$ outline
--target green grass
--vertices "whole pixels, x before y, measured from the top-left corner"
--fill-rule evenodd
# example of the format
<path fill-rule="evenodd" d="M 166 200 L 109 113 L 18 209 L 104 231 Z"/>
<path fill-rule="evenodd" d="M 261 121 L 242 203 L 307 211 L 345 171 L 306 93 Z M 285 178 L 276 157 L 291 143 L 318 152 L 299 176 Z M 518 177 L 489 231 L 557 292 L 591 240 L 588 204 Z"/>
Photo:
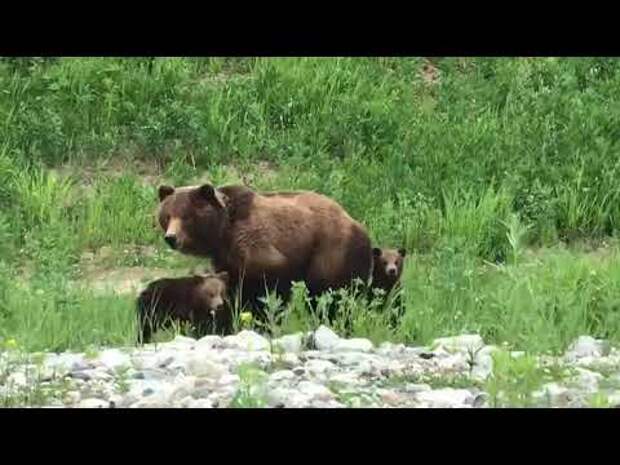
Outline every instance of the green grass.
<path fill-rule="evenodd" d="M 208 179 L 218 184 L 250 179 L 257 189 L 312 189 L 333 197 L 366 226 L 378 245 L 405 246 L 410 252 L 403 280 L 406 313 L 395 329 L 388 324 L 388 317 L 359 295 L 346 295 L 341 304 L 356 336 L 423 344 L 439 336 L 476 331 L 487 341 L 535 351 L 561 351 L 577 335 L 588 334 L 620 341 L 620 272 L 616 239 L 620 217 L 619 186 L 620 61 L 600 58 L 435 59 L 441 79 L 431 86 L 421 77 L 422 59 L 384 58 L 260 58 L 122 59 L 102 58 L 0 59 L 0 239 L 0 336 L 30 350 L 64 350 L 133 343 L 133 295 L 101 295 L 88 288 L 85 278 L 92 267 L 102 270 L 124 267 L 166 268 L 175 275 L 202 263 L 166 250 L 155 222 L 156 188 L 161 181 L 183 184 Z M 301 290 L 283 319 L 271 318 L 272 334 L 315 328 L 322 320 L 308 313 Z M 83 257 L 105 251 L 107 255 L 90 263 Z M 343 330 L 344 318 L 336 322 L 336 330 Z"/>

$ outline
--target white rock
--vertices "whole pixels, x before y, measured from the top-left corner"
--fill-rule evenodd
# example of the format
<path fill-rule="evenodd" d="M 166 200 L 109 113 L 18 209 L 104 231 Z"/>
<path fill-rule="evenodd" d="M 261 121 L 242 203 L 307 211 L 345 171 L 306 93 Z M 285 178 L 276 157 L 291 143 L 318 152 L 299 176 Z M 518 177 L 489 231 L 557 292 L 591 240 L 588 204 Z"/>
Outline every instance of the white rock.
<path fill-rule="evenodd" d="M 308 405 L 308 408 L 326 409 L 341 408 L 346 408 L 346 406 L 339 402 L 333 399 L 331 399 L 326 401 L 320 400 L 313 401 L 311 405 Z"/>
<path fill-rule="evenodd" d="M 612 407 L 620 408 L 620 391 L 615 391 L 607 396 L 608 404 Z"/>
<path fill-rule="evenodd" d="M 131 366 L 131 360 L 129 355 L 117 349 L 109 349 L 102 351 L 97 360 L 109 370 L 112 371 L 123 368 Z"/>
<path fill-rule="evenodd" d="M 228 372 L 227 368 L 223 365 L 206 358 L 199 352 L 188 357 L 186 361 L 186 366 L 188 374 L 199 377 L 207 377 L 213 379 L 217 379 Z"/>
<path fill-rule="evenodd" d="M 10 374 L 7 378 L 6 383 L 9 386 L 20 388 L 28 386 L 28 379 L 24 373 L 20 372 L 15 372 Z"/>
<path fill-rule="evenodd" d="M 181 350 L 189 349 L 195 346 L 197 341 L 193 338 L 182 335 L 177 335 L 174 339 L 165 345 L 174 348 L 183 349 Z"/>
<path fill-rule="evenodd" d="M 314 333 L 313 338 L 314 344 L 317 349 L 322 351 L 327 350 L 331 350 L 333 347 L 340 339 L 337 334 L 327 327 L 322 324 Z"/>
<path fill-rule="evenodd" d="M 191 396 L 186 396 L 177 403 L 177 405 L 181 408 L 186 408 L 190 407 L 194 400 Z"/>
<path fill-rule="evenodd" d="M 474 351 L 483 347 L 484 343 L 483 339 L 477 334 L 467 334 L 451 337 L 439 338 L 434 340 L 431 346 L 434 350 L 441 349 L 449 352 L 462 351 Z"/>
<path fill-rule="evenodd" d="M 271 382 L 279 383 L 279 382 L 295 380 L 296 376 L 292 371 L 288 370 L 280 370 L 275 372 L 270 375 L 269 380 Z"/>
<path fill-rule="evenodd" d="M 227 373 L 222 376 L 221 376 L 217 382 L 218 386 L 224 386 L 235 385 L 239 383 L 240 379 L 239 375 L 235 374 Z"/>
<path fill-rule="evenodd" d="M 251 364 L 263 369 L 270 367 L 273 362 L 273 358 L 271 353 L 267 351 L 235 351 L 231 354 L 227 354 L 219 361 L 226 365 L 233 371 L 243 364 Z"/>
<path fill-rule="evenodd" d="M 286 387 L 278 386 L 268 390 L 266 394 L 266 400 L 269 406 L 274 407 L 278 406 L 293 407 L 295 404 L 299 404 L 299 394 L 296 390 Z M 303 396 L 303 400 L 306 401 L 306 396 Z M 297 405 L 297 407 L 301 407 L 303 405 Z"/>
<path fill-rule="evenodd" d="M 219 336 L 215 335 L 208 335 L 203 337 L 196 342 L 196 350 L 209 350 L 218 348 L 222 347 L 223 343 L 223 339 Z"/>
<path fill-rule="evenodd" d="M 394 390 L 390 389 L 377 389 L 376 393 L 384 404 L 386 404 L 389 406 L 394 406 L 402 404 L 405 399 L 403 396 Z"/>
<path fill-rule="evenodd" d="M 136 366 L 136 368 L 157 368 L 164 369 L 168 367 L 176 361 L 179 355 L 177 351 L 172 350 L 168 349 L 165 349 L 158 352 L 153 356 L 148 357 L 144 362 L 142 366 Z"/>
<path fill-rule="evenodd" d="M 273 347 L 281 350 L 286 353 L 298 353 L 302 351 L 303 347 L 303 333 L 297 333 L 290 335 L 286 335 L 280 338 L 273 340 Z"/>
<path fill-rule="evenodd" d="M 405 352 L 406 348 L 405 344 L 394 344 L 389 342 L 385 342 L 380 344 L 377 350 L 377 353 L 384 356 L 388 356 L 394 354 L 400 354 Z"/>
<path fill-rule="evenodd" d="M 474 396 L 473 406 L 475 408 L 482 408 L 488 405 L 489 396 L 488 393 L 484 392 L 480 392 Z"/>
<path fill-rule="evenodd" d="M 66 404 L 77 404 L 81 399 L 81 395 L 79 391 L 68 391 L 65 395 L 63 401 Z"/>
<path fill-rule="evenodd" d="M 376 365 L 371 362 L 366 360 L 367 361 L 360 362 L 360 364 L 352 368 L 354 373 L 355 373 L 359 376 L 381 376 L 381 369 Z"/>
<path fill-rule="evenodd" d="M 175 379 L 174 384 L 171 388 L 169 395 L 169 399 L 173 401 L 184 398 L 191 395 L 192 392 L 195 388 L 196 382 L 196 378 L 192 376 L 187 376 L 180 379 Z"/>
<path fill-rule="evenodd" d="M 416 393 L 424 391 L 431 391 L 432 389 L 430 385 L 426 384 L 421 384 L 409 383 L 404 387 L 405 392 L 412 393 Z"/>
<path fill-rule="evenodd" d="M 223 347 L 240 350 L 251 351 L 267 351 L 271 349 L 269 341 L 262 336 L 252 331 L 244 330 L 235 335 L 227 336 L 223 339 Z"/>
<path fill-rule="evenodd" d="M 58 375 L 67 373 L 71 371 L 77 371 L 89 368 L 93 364 L 85 360 L 83 354 L 66 353 L 61 354 L 52 354 L 48 355 L 44 363 L 48 367 L 54 369 Z"/>
<path fill-rule="evenodd" d="M 464 352 L 459 352 L 452 355 L 442 358 L 437 359 L 436 364 L 440 371 L 449 372 L 464 372 L 469 371 L 470 367 L 467 356 Z"/>
<path fill-rule="evenodd" d="M 597 357 L 587 356 L 573 361 L 569 360 L 564 360 L 576 366 L 579 366 L 585 368 L 591 369 L 597 371 L 611 371 L 620 369 L 620 361 L 612 357 Z"/>
<path fill-rule="evenodd" d="M 580 367 L 575 368 L 576 373 L 571 382 L 576 385 L 579 389 L 589 393 L 594 393 L 598 392 L 599 388 L 599 382 L 605 378 L 601 373 L 591 371 Z"/>
<path fill-rule="evenodd" d="M 436 356 L 433 352 L 429 352 L 429 350 L 425 348 L 419 347 L 405 347 L 402 351 L 404 356 L 414 358 L 412 357 L 420 358 L 424 360 L 430 359 Z"/>
<path fill-rule="evenodd" d="M 310 360 L 305 363 L 304 367 L 307 373 L 316 376 L 323 376 L 327 374 L 336 370 L 337 368 L 333 363 L 326 360 Z"/>
<path fill-rule="evenodd" d="M 297 387 L 297 390 L 301 393 L 309 397 L 313 400 L 321 400 L 325 401 L 330 400 L 334 398 L 334 394 L 326 387 L 320 384 L 307 381 L 301 381 Z"/>
<path fill-rule="evenodd" d="M 152 397 L 148 397 L 139 400 L 135 403 L 131 404 L 129 408 L 164 408 L 171 407 L 167 403 L 158 398 Z"/>
<path fill-rule="evenodd" d="M 191 408 L 213 408 L 213 405 L 210 399 L 193 399 L 189 406 Z"/>
<path fill-rule="evenodd" d="M 374 346 L 370 340 L 362 338 L 352 338 L 350 339 L 341 339 L 332 346 L 332 350 L 336 352 L 354 351 L 365 352 L 372 350 Z"/>
<path fill-rule="evenodd" d="M 350 367 L 354 367 L 358 366 L 362 363 L 369 362 L 376 365 L 384 365 L 387 363 L 384 358 L 374 354 L 350 351 L 348 352 L 337 352 L 328 355 L 329 360 L 343 366 Z"/>
<path fill-rule="evenodd" d="M 474 379 L 483 381 L 487 379 L 491 374 L 493 370 L 493 353 L 499 350 L 496 346 L 486 346 L 476 353 L 474 360 L 474 365 L 471 374 Z"/>
<path fill-rule="evenodd" d="M 431 408 L 464 408 L 473 406 L 474 396 L 470 391 L 464 389 L 445 388 L 427 391 L 418 392 L 415 396 L 416 400 L 424 403 Z"/>
<path fill-rule="evenodd" d="M 104 382 L 113 380 L 114 376 L 107 372 L 105 368 L 101 367 L 101 368 L 77 371 L 71 373 L 71 378 L 81 379 L 89 382 L 96 381 L 100 381 Z"/>
<path fill-rule="evenodd" d="M 549 401 L 554 406 L 565 406 L 572 398 L 569 389 L 556 383 L 548 383 L 543 386 L 541 390 L 534 392 L 532 396 L 535 401 Z"/>
<path fill-rule="evenodd" d="M 374 354 L 370 354 L 362 352 L 335 352 L 330 359 L 336 362 L 339 366 L 346 367 L 351 372 L 358 376 L 367 375 L 381 375 L 384 370 L 389 370 L 386 364 L 387 362 L 381 357 Z"/>
<path fill-rule="evenodd" d="M 603 357 L 609 355 L 610 351 L 610 347 L 608 342 L 604 340 L 598 340 L 588 336 L 580 336 L 577 340 L 572 343 L 565 355 L 565 360 L 570 362 L 585 357 Z"/>
<path fill-rule="evenodd" d="M 108 408 L 110 403 L 106 401 L 101 399 L 93 398 L 83 399 L 78 405 L 78 408 Z"/>
<path fill-rule="evenodd" d="M 196 339 L 195 338 L 178 334 L 180 335 L 176 335 L 172 342 L 179 344 L 192 346 L 196 343 Z"/>
<path fill-rule="evenodd" d="M 108 400 L 110 408 L 123 408 L 129 405 L 134 401 L 129 402 L 125 402 L 126 397 L 121 396 L 123 395 L 117 394 L 111 395 Z"/>
<path fill-rule="evenodd" d="M 132 374 L 131 379 L 139 379 L 160 381 L 166 378 L 168 374 L 164 369 L 152 368 L 150 369 L 146 369 L 138 371 Z"/>
<path fill-rule="evenodd" d="M 339 373 L 334 375 L 330 377 L 330 382 L 340 383 L 346 385 L 350 385 L 350 386 L 362 384 L 362 382 L 358 374 L 349 372 Z"/>
<path fill-rule="evenodd" d="M 292 353 L 287 353 L 280 355 L 277 359 L 278 362 L 282 364 L 285 368 L 291 369 L 301 364 L 301 362 L 296 354 Z"/>

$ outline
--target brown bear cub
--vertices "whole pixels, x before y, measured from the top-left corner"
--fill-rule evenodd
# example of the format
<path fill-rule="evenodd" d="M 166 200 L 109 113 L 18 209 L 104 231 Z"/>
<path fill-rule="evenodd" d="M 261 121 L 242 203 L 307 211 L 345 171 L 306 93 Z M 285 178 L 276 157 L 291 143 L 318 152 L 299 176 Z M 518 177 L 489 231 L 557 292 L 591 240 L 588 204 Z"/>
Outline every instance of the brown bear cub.
<path fill-rule="evenodd" d="M 186 322 L 191 324 L 199 337 L 211 332 L 226 334 L 230 332 L 232 320 L 226 297 L 227 293 L 228 274 L 224 272 L 216 273 L 208 273 L 178 278 L 165 278 L 151 282 L 139 296 L 137 302 L 138 332 L 138 343 L 150 343 L 153 332 L 169 326 L 174 322 Z"/>
<path fill-rule="evenodd" d="M 375 247 L 373 250 L 373 268 L 371 292 L 371 298 L 374 298 L 374 289 L 382 289 L 385 293 L 382 305 L 386 304 L 392 298 L 390 325 L 397 326 L 404 312 L 400 291 L 400 280 L 407 251 L 403 248 L 396 249 L 384 248 L 383 249 Z M 396 287 L 396 293 L 392 292 Z"/>
<path fill-rule="evenodd" d="M 372 279 L 373 287 L 382 289 L 388 294 L 400 280 L 402 274 L 404 261 L 407 251 L 403 248 L 396 249 L 384 248 L 383 249 L 375 247 L 372 251 L 373 255 L 373 275 Z"/>

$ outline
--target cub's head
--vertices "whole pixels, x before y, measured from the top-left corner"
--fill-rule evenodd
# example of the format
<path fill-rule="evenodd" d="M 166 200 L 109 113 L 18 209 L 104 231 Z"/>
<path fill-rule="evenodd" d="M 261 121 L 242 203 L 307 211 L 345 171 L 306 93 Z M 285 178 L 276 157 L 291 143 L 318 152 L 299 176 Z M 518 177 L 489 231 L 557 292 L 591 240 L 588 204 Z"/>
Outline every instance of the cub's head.
<path fill-rule="evenodd" d="M 406 255 L 406 251 L 403 247 L 398 249 L 380 248 L 374 247 L 373 250 L 373 261 L 374 259 L 373 275 L 377 278 L 394 282 L 401 278 L 404 261 Z"/>
<path fill-rule="evenodd" d="M 211 316 L 215 318 L 220 313 L 224 311 L 227 298 L 228 276 L 227 272 L 214 273 L 210 272 L 200 275 L 201 281 L 198 291 L 203 307 L 209 312 Z"/>
<path fill-rule="evenodd" d="M 209 256 L 217 246 L 226 227 L 228 216 L 227 211 L 228 197 L 210 184 L 204 184 L 200 186 L 173 187 L 164 184 L 158 188 L 159 202 L 158 221 L 164 235 L 164 239 L 171 248 L 188 255 Z"/>

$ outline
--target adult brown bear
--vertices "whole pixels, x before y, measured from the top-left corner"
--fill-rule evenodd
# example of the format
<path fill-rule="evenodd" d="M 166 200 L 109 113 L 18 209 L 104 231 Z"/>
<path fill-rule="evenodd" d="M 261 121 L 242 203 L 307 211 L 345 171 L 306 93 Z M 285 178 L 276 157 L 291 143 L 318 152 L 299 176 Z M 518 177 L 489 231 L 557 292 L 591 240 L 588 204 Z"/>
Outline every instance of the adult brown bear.
<path fill-rule="evenodd" d="M 234 185 L 216 188 L 209 184 L 176 188 L 169 186 L 159 186 L 159 222 L 164 232 L 165 241 L 174 249 L 185 254 L 210 258 L 216 271 L 228 271 L 231 290 L 236 291 L 240 285 L 242 299 L 254 307 L 266 289 L 275 290 L 287 297 L 292 281 L 304 281 L 312 297 L 328 289 L 338 289 L 348 285 L 357 278 L 367 282 L 372 268 L 372 252 L 371 243 L 365 228 L 351 217 L 339 204 L 323 195 L 307 191 L 258 193 L 245 186 Z"/>

